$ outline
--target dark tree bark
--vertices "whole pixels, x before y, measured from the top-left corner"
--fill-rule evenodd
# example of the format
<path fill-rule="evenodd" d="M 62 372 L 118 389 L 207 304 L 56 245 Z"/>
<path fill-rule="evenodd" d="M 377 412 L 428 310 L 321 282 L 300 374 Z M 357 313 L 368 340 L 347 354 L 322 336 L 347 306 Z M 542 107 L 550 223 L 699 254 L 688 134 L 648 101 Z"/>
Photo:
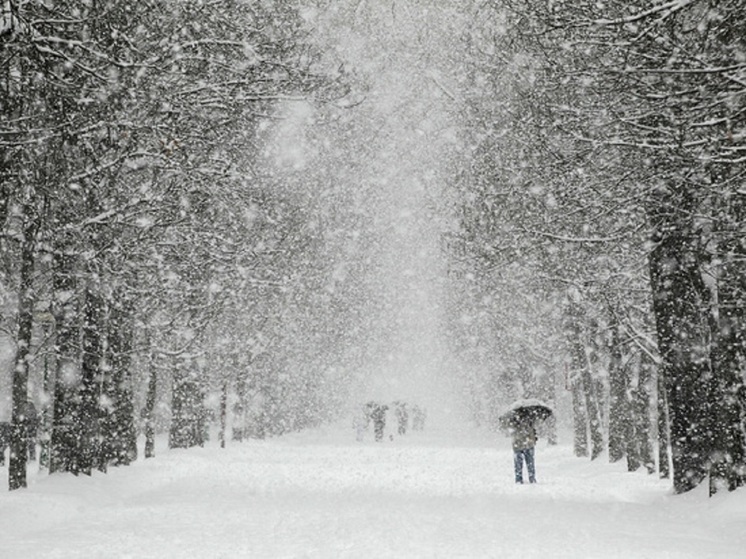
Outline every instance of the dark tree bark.
<path fill-rule="evenodd" d="M 633 393 L 634 419 L 634 431 L 637 444 L 638 457 L 640 464 L 644 466 L 651 475 L 655 470 L 655 463 L 651 438 L 652 427 L 651 422 L 651 383 L 654 376 L 654 365 L 649 357 L 645 354 L 641 354 L 639 364 L 638 385 Z"/>
<path fill-rule="evenodd" d="M 78 412 L 77 402 L 80 364 L 78 350 L 79 338 L 77 287 L 75 269 L 76 258 L 70 253 L 71 249 L 62 243 L 54 254 L 54 267 L 53 286 L 55 297 L 55 351 L 57 355 L 54 388 L 52 428 L 50 446 L 50 473 L 59 472 L 69 472 L 78 473 L 77 452 L 77 434 L 75 428 Z"/>
<path fill-rule="evenodd" d="M 79 472 L 90 475 L 93 468 L 100 464 L 101 441 L 101 423 L 103 414 L 100 404 L 104 382 L 104 372 L 102 368 L 102 335 L 103 331 L 102 311 L 103 301 L 97 292 L 98 286 L 87 286 L 84 307 L 84 319 L 82 333 L 82 350 L 81 381 L 79 395 L 80 399 L 78 421 L 75 427 L 77 434 L 78 449 L 77 453 Z"/>
<path fill-rule="evenodd" d="M 114 459 L 114 465 L 126 465 L 137 459 L 137 431 L 135 423 L 134 400 L 132 378 L 132 363 L 134 330 L 133 317 L 133 310 L 128 301 L 124 300 L 121 308 L 117 308 L 115 312 L 120 318 L 115 322 L 120 323 L 121 333 L 121 344 L 118 352 L 113 352 L 113 378 L 115 385 L 117 407 L 115 411 L 117 443 Z"/>
<path fill-rule="evenodd" d="M 188 372 L 177 366 L 173 372 L 171 404 L 171 422 L 169 434 L 169 448 L 187 448 L 195 444 L 192 439 L 190 404 L 190 394 L 193 389 L 188 377 Z"/>
<path fill-rule="evenodd" d="M 144 452 L 145 458 L 150 458 L 155 456 L 155 420 L 154 415 L 157 392 L 157 372 L 155 360 L 155 355 L 151 352 L 149 360 L 149 379 L 143 415 L 145 423 L 145 436 L 146 438 Z"/>
<path fill-rule="evenodd" d="M 40 424 L 40 450 L 39 461 L 40 467 L 49 469 L 50 461 L 50 446 L 52 415 L 51 405 L 46 402 L 42 405 Z M 46 348 L 44 353 L 43 378 L 43 394 L 48 395 L 53 394 L 51 354 L 50 348 Z M 45 321 L 43 325 L 44 338 L 47 343 L 52 339 L 51 328 L 49 322 Z"/>
<path fill-rule="evenodd" d="M 228 388 L 229 384 L 228 381 L 224 381 L 221 388 L 220 409 L 220 423 L 219 440 L 221 448 L 225 448 L 226 444 L 227 415 L 228 393 Z"/>
<path fill-rule="evenodd" d="M 17 350 L 13 375 L 12 394 L 12 406 L 9 471 L 9 490 L 27 487 L 26 475 L 27 453 L 28 444 L 27 413 L 29 366 L 28 359 L 32 340 L 34 303 L 35 299 L 33 280 L 36 244 L 35 238 L 38 227 L 37 217 L 28 214 L 29 210 L 28 206 L 24 205 L 26 215 L 24 224 L 21 250 L 20 291 L 18 318 Z"/>
<path fill-rule="evenodd" d="M 108 351 L 110 371 L 108 381 L 105 387 L 107 398 L 107 407 L 102 424 L 102 443 L 105 449 L 102 455 L 107 464 L 117 466 L 130 464 L 137 457 L 136 432 L 134 421 L 134 409 L 132 385 L 131 362 L 133 328 L 132 323 L 132 310 L 126 307 L 126 303 L 116 302 L 112 305 L 107 326 Z"/>
<path fill-rule="evenodd" d="M 631 472 L 637 471 L 643 463 L 640 454 L 640 443 L 636 427 L 636 423 L 634 415 L 635 411 L 636 389 L 630 391 L 630 400 L 628 403 L 628 412 L 630 416 L 627 421 L 625 436 L 625 450 L 627 466 L 627 470 Z"/>
<path fill-rule="evenodd" d="M 609 462 L 617 462 L 625 456 L 627 442 L 629 435 L 629 404 L 628 400 L 629 378 L 627 369 L 622 366 L 622 351 L 619 332 L 619 325 L 616 313 L 612 309 L 610 324 L 611 335 L 609 353 L 609 384 L 610 388 L 609 417 Z"/>
<path fill-rule="evenodd" d="M 206 419 L 202 392 L 196 377 L 195 367 L 193 363 L 187 363 L 186 367 L 177 367 L 174 373 L 172 393 L 172 410 L 171 426 L 169 436 L 169 448 L 187 448 L 198 445 L 203 446 L 206 440 Z"/>
<path fill-rule="evenodd" d="M 671 185 L 660 193 L 658 203 L 651 213 L 655 246 L 649 256 L 654 315 L 669 408 L 674 490 L 678 493 L 689 491 L 698 485 L 707 475 L 711 447 L 710 432 L 713 410 L 711 404 L 710 332 L 707 317 L 709 305 L 709 294 L 701 276 L 701 241 L 692 224 L 697 205 L 688 183 L 679 186 Z"/>
<path fill-rule="evenodd" d="M 671 478 L 670 465 L 671 458 L 670 453 L 670 425 L 668 413 L 667 390 L 666 392 L 665 381 L 661 369 L 658 367 L 656 376 L 657 386 L 657 399 L 658 461 L 659 475 L 661 479 L 667 479 Z"/>
<path fill-rule="evenodd" d="M 746 241 L 739 229 L 746 218 L 746 201 L 736 195 L 724 212 L 727 217 L 720 225 L 718 233 L 721 239 L 716 251 L 720 264 L 717 268 L 717 301 L 716 316 L 713 320 L 714 340 L 712 356 L 715 417 L 713 424 L 713 440 L 710 495 L 725 487 L 731 491 L 746 484 L 746 442 L 744 421 L 746 417 L 746 390 L 743 373 L 746 362 Z"/>
<path fill-rule="evenodd" d="M 236 401 L 233 408 L 233 418 L 232 439 L 241 442 L 247 435 L 246 431 L 247 419 L 247 407 L 248 385 L 244 371 L 237 369 L 236 391 L 237 395 Z"/>

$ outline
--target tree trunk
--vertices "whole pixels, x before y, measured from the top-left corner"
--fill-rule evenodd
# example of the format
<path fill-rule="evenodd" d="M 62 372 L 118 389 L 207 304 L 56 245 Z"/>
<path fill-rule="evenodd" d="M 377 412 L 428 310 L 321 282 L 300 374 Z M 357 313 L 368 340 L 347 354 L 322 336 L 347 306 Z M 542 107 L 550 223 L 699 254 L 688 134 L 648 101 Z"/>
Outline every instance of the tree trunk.
<path fill-rule="evenodd" d="M 26 472 L 28 441 L 27 442 L 28 430 L 27 425 L 29 420 L 26 416 L 27 410 L 29 366 L 28 359 L 32 340 L 33 324 L 34 294 L 33 277 L 35 258 L 35 237 L 38 224 L 33 217 L 27 215 L 24 226 L 21 251 L 20 292 L 18 314 L 18 324 L 17 347 L 13 377 L 12 392 L 12 408 L 9 471 L 9 490 L 27 487 Z"/>
<path fill-rule="evenodd" d="M 711 445 L 709 433 L 712 419 L 711 393 L 708 380 L 711 376 L 710 361 L 710 337 L 707 315 L 709 294 L 701 276 L 698 233 L 689 231 L 693 226 L 688 222 L 695 210 L 693 201 L 686 197 L 692 193 L 682 191 L 660 205 L 653 217 L 655 246 L 649 256 L 653 308 L 669 409 L 674 488 L 677 493 L 683 493 L 696 487 L 707 475 Z"/>
<path fill-rule="evenodd" d="M 601 431 L 601 424 L 596 395 L 596 387 L 591 375 L 588 350 L 582 324 L 583 314 L 579 304 L 572 302 L 568 310 L 568 319 L 566 325 L 566 329 L 571 357 L 571 366 L 573 381 L 573 399 L 575 454 L 579 456 L 588 456 L 588 435 L 590 435 L 591 451 L 591 460 L 597 458 L 603 450 L 603 437 Z M 578 423 L 582 417 L 584 424 Z"/>
<path fill-rule="evenodd" d="M 137 453 L 131 373 L 131 361 L 133 328 L 132 324 L 131 309 L 126 308 L 126 302 L 116 301 L 112 306 L 106 330 L 108 341 L 108 351 L 110 370 L 109 381 L 106 386 L 106 392 L 108 403 L 108 412 L 102 425 L 102 440 L 107 450 L 105 456 L 107 463 L 116 466 L 127 465 L 136 459 Z"/>
<path fill-rule="evenodd" d="M 52 428 L 50 446 L 50 473 L 59 472 L 69 472 L 78 473 L 77 454 L 77 434 L 74 427 L 77 423 L 78 407 L 76 403 L 79 380 L 79 356 L 77 348 L 79 344 L 78 303 L 76 296 L 75 258 L 69 254 L 67 247 L 63 244 L 55 253 L 53 283 L 55 298 L 55 338 L 56 366 L 54 387 Z"/>
<path fill-rule="evenodd" d="M 627 414 L 626 429 L 624 435 L 627 460 L 627 467 L 628 471 L 633 472 L 638 470 L 642 464 L 641 449 L 641 434 L 639 430 L 640 424 L 638 404 L 639 396 L 639 384 L 641 375 L 640 371 L 641 367 L 639 360 L 636 364 L 637 380 L 638 386 L 633 388 L 631 384 L 628 370 L 627 375 L 628 385 L 626 389 L 627 409 Z"/>
<path fill-rule="evenodd" d="M 591 444 L 591 460 L 596 459 L 603 451 L 603 438 L 599 407 L 589 366 L 587 365 L 581 371 L 581 378 L 583 382 L 583 390 L 585 397 L 585 404 L 588 422 Z"/>
<path fill-rule="evenodd" d="M 746 265 L 746 248 L 743 240 L 736 237 L 723 243 L 719 250 L 721 263 L 718 275 L 718 302 L 715 338 L 712 357 L 714 377 L 713 382 L 715 393 L 714 399 L 716 420 L 713 425 L 713 445 L 710 490 L 711 495 L 723 488 L 733 491 L 746 483 L 746 442 L 744 432 L 744 419 L 746 415 L 746 389 L 743 378 L 743 367 L 746 362 Z"/>
<path fill-rule="evenodd" d="M 40 450 L 39 463 L 40 467 L 49 469 L 50 463 L 50 446 L 51 432 L 52 412 L 51 407 L 47 401 L 48 396 L 53 394 L 52 381 L 52 367 L 50 364 L 50 352 L 48 347 L 44 353 L 43 378 L 43 393 L 46 399 L 42 405 L 40 425 Z M 44 321 L 44 337 L 47 341 L 51 339 L 51 330 L 49 322 Z"/>
<path fill-rule="evenodd" d="M 171 404 L 171 421 L 169 435 L 169 448 L 187 448 L 192 446 L 191 436 L 189 408 L 189 393 L 190 387 L 186 372 L 181 367 L 177 365 L 173 372 Z"/>
<path fill-rule="evenodd" d="M 547 443 L 550 445 L 557 445 L 558 443 L 557 424 L 556 417 L 553 413 L 546 421 L 546 429 Z M 553 405 L 557 402 L 556 383 L 553 378 L 547 396 L 547 401 Z"/>
<path fill-rule="evenodd" d="M 579 457 L 584 457 L 588 456 L 588 433 L 586 412 L 584 403 L 582 382 L 579 376 L 575 371 L 573 366 L 572 393 L 573 425 L 573 440 L 574 454 Z"/>
<path fill-rule="evenodd" d="M 96 468 L 100 471 L 106 473 L 109 465 L 113 461 L 115 440 L 113 433 L 114 418 L 113 413 L 116 403 L 113 387 L 113 373 L 114 361 L 112 355 L 112 344 L 117 344 L 110 334 L 112 320 L 110 302 L 102 300 L 102 306 L 107 307 L 101 309 L 101 320 L 100 327 L 102 331 L 99 363 L 100 369 L 100 385 L 98 389 L 98 408 L 99 418 L 98 425 L 99 431 L 98 438 L 99 444 Z"/>
<path fill-rule="evenodd" d="M 634 430 L 637 443 L 638 457 L 640 464 L 644 466 L 651 475 L 655 470 L 655 463 L 651 439 L 651 383 L 654 376 L 654 363 L 643 353 L 640 357 L 638 379 L 638 385 L 633 395 L 634 417 Z"/>
<path fill-rule="evenodd" d="M 221 448 L 225 448 L 226 444 L 227 415 L 228 391 L 229 384 L 227 380 L 223 382 L 222 386 L 220 402 L 220 423 L 219 440 Z"/>
<path fill-rule="evenodd" d="M 155 420 L 154 415 L 157 392 L 157 372 L 155 360 L 155 356 L 151 351 L 149 362 L 149 379 L 143 416 L 145 421 L 145 435 L 146 439 L 144 451 L 145 458 L 150 458 L 155 456 Z"/>
<path fill-rule="evenodd" d="M 564 327 L 570 362 L 569 372 L 566 379 L 571 391 L 573 418 L 573 449 L 576 457 L 588 457 L 588 432 L 587 419 L 581 371 L 587 364 L 585 350 L 580 336 L 581 330 L 579 323 L 579 317 L 578 304 L 570 300 L 567 307 Z"/>
<path fill-rule="evenodd" d="M 609 368 L 610 403 L 609 414 L 609 459 L 612 463 L 621 460 L 625 455 L 630 421 L 628 399 L 629 381 L 627 369 L 622 366 L 622 355 L 618 321 L 615 313 L 612 309 L 610 327 L 611 332 Z"/>
<path fill-rule="evenodd" d="M 82 358 L 79 413 L 76 429 L 78 436 L 78 458 L 79 472 L 90 475 L 93 468 L 99 466 L 101 447 L 100 441 L 101 429 L 102 411 L 99 404 L 102 393 L 102 386 L 104 382 L 101 356 L 103 326 L 101 318 L 103 301 L 96 291 L 97 286 L 88 286 L 84 306 L 84 319 L 82 337 Z"/>
<path fill-rule="evenodd" d="M 667 394 L 665 386 L 665 380 L 659 366 L 656 377 L 657 383 L 657 401 L 658 461 L 659 475 L 661 479 L 668 479 L 671 477 L 670 468 L 670 424 L 668 416 L 668 409 Z"/>
<path fill-rule="evenodd" d="M 241 442 L 246 437 L 247 413 L 248 384 L 246 378 L 246 372 L 237 368 L 236 371 L 237 378 L 236 383 L 236 401 L 233 408 L 233 416 L 232 439 Z"/>
<path fill-rule="evenodd" d="M 177 367 L 174 373 L 171 409 L 172 413 L 171 426 L 169 437 L 169 448 L 187 448 L 198 445 L 203 446 L 206 439 L 205 432 L 205 413 L 203 401 L 203 396 L 196 378 L 193 363 L 189 363 L 184 367 Z"/>

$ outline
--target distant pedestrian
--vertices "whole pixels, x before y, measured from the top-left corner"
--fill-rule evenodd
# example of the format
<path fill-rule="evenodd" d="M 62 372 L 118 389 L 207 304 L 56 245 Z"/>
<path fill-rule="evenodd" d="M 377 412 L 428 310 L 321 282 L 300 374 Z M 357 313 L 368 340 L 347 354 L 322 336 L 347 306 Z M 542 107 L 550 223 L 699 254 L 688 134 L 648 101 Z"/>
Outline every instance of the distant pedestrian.
<path fill-rule="evenodd" d="M 395 407 L 394 411 L 397 421 L 397 431 L 399 435 L 405 435 L 407 430 L 408 424 L 408 412 L 406 403 L 397 401 L 398 402 L 394 402 Z"/>
<path fill-rule="evenodd" d="M 530 483 L 536 483 L 534 452 L 537 437 L 535 428 L 531 419 L 527 418 L 521 418 L 514 421 L 511 425 L 509 429 L 512 439 L 512 443 L 514 454 L 514 461 L 515 481 L 518 485 L 523 483 L 523 463 L 525 462 Z"/>
<path fill-rule="evenodd" d="M 374 427 L 375 440 L 378 442 L 382 441 L 386 422 L 386 413 L 388 409 L 388 405 L 376 404 L 371 413 L 371 417 L 373 421 Z"/>

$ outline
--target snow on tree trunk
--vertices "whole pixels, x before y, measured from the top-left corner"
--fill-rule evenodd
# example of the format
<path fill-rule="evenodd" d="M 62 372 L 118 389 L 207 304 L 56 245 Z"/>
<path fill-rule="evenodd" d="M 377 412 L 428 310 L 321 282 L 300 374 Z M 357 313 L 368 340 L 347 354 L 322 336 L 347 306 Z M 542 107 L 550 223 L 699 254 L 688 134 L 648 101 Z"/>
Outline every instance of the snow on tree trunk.
<path fill-rule="evenodd" d="M 603 446 L 604 442 L 603 438 L 601 416 L 595 386 L 591 374 L 590 367 L 586 365 L 586 367 L 580 371 L 585 399 L 585 405 L 588 422 L 591 446 L 591 460 L 596 459 L 604 450 Z"/>
<path fill-rule="evenodd" d="M 588 438 L 583 443 L 584 431 L 590 438 L 590 457 L 592 461 L 603 452 L 603 443 L 602 424 L 598 405 L 596 385 L 593 380 L 590 369 L 589 351 L 585 334 L 585 329 L 582 324 L 583 312 L 578 303 L 574 302 L 570 306 L 569 313 L 570 317 L 567 321 L 566 330 L 569 337 L 573 383 L 573 401 L 575 444 L 575 453 L 579 456 L 586 456 L 588 451 Z M 581 417 L 586 425 L 581 425 L 579 421 Z"/>

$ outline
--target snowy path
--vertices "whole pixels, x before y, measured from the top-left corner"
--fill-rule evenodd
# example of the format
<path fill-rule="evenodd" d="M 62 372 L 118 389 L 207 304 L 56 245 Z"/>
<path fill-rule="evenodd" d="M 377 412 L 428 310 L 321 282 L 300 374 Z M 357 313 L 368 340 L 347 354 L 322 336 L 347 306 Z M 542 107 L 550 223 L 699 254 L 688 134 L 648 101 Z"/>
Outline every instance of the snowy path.
<path fill-rule="evenodd" d="M 696 558 L 745 556 L 746 493 L 707 499 L 701 492 L 673 498 L 665 484 L 645 474 L 628 474 L 618 465 L 592 464 L 572 457 L 567 447 L 537 448 L 538 486 L 515 486 L 511 479 L 511 454 L 503 442 L 439 440 L 435 434 L 418 434 L 393 442 L 356 444 L 341 433 L 328 432 L 234 445 L 222 451 L 216 448 L 164 452 L 157 458 L 90 478 L 66 476 L 34 477 L 29 490 L 0 494 L 0 556 L 11 558 L 208 558 L 343 557 L 452 558 L 457 557 Z"/>

